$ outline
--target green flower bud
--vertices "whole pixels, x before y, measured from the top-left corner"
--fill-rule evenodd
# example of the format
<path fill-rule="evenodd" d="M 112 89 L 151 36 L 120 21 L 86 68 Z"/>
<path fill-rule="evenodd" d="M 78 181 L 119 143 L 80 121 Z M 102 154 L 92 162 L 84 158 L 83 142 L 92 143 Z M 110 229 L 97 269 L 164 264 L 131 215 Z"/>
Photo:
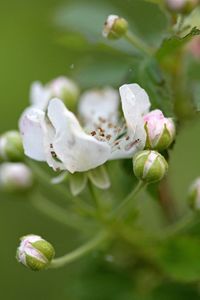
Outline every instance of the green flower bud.
<path fill-rule="evenodd" d="M 63 76 L 61 76 L 51 81 L 46 87 L 49 92 L 50 96 L 50 98 L 52 98 L 56 97 L 62 100 L 70 110 L 74 110 L 80 93 L 79 89 L 75 82 L 68 78 Z"/>
<path fill-rule="evenodd" d="M 161 110 L 154 110 L 144 116 L 145 128 L 147 134 L 146 145 L 146 149 L 151 149 L 159 151 L 162 151 L 166 149 L 170 146 L 173 141 L 175 137 L 175 126 L 173 120 L 170 118 L 165 118 Z"/>
<path fill-rule="evenodd" d="M 22 140 L 19 132 L 17 131 L 9 131 L 0 136 L 0 158 L 5 161 L 19 161 L 23 159 L 24 153 L 23 149 Z"/>
<path fill-rule="evenodd" d="M 177 13 L 188 14 L 196 7 L 200 4 L 200 1 L 198 0 L 165 0 L 165 2 L 167 9 L 173 13 Z"/>
<path fill-rule="evenodd" d="M 20 263 L 34 271 L 39 271 L 47 268 L 51 262 L 55 255 L 55 251 L 53 247 L 50 243 L 43 239 L 39 236 L 35 235 L 28 235 L 21 238 L 21 242 L 17 250 L 16 258 Z"/>
<path fill-rule="evenodd" d="M 0 165 L 0 188 L 4 190 L 10 192 L 25 191 L 29 190 L 32 187 L 33 183 L 33 176 L 31 171 L 29 167 L 22 163 L 4 163 Z"/>
<path fill-rule="evenodd" d="M 197 178 L 193 183 L 190 188 L 189 190 L 188 199 L 190 206 L 195 210 L 200 210 L 200 178 Z"/>
<path fill-rule="evenodd" d="M 164 177 L 167 171 L 168 167 L 168 165 L 165 159 L 162 155 L 155 151 L 148 150 L 144 150 L 144 151 L 139 152 L 134 156 L 133 161 L 133 168 L 135 176 L 139 179 L 147 183 L 151 183 L 159 181 Z"/>
<path fill-rule="evenodd" d="M 125 19 L 120 17 L 116 15 L 109 15 L 107 19 L 104 24 L 103 33 L 102 31 L 103 36 L 109 39 L 118 39 L 125 35 L 128 29 L 128 23 Z"/>

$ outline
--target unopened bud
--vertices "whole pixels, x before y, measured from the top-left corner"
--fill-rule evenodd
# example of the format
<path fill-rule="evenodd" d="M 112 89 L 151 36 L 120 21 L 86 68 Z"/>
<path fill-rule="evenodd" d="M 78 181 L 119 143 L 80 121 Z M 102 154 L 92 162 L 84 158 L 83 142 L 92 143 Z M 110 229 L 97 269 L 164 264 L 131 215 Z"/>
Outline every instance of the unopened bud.
<path fill-rule="evenodd" d="M 178 13 L 187 14 L 189 13 L 196 7 L 200 4 L 200 1 L 198 0 L 165 0 L 166 6 L 171 12 Z"/>
<path fill-rule="evenodd" d="M 47 268 L 51 262 L 55 254 L 55 251 L 52 245 L 48 242 L 39 236 L 35 235 L 28 235 L 21 238 L 21 242 L 17 250 L 16 258 L 20 263 L 34 271 L 39 271 Z"/>
<path fill-rule="evenodd" d="M 125 19 L 120 17 L 116 15 L 109 15 L 106 21 L 105 22 L 102 34 L 103 34 L 104 37 L 111 39 L 118 39 L 125 35 L 128 29 L 128 23 Z"/>
<path fill-rule="evenodd" d="M 192 40 L 186 45 L 186 51 L 190 53 L 190 55 L 191 53 L 193 57 L 198 60 L 200 59 L 200 36 L 194 36 Z"/>
<path fill-rule="evenodd" d="M 74 110 L 79 96 L 79 89 L 75 82 L 70 79 L 69 79 L 66 77 L 58 77 L 52 81 L 47 85 L 47 89 L 49 90 L 50 97 L 52 98 L 56 97 L 62 100 L 70 110 Z"/>
<path fill-rule="evenodd" d="M 4 163 L 0 165 L 0 188 L 4 190 L 10 192 L 25 191 L 29 190 L 32 187 L 33 183 L 33 176 L 31 171 L 29 167 L 22 163 Z"/>
<path fill-rule="evenodd" d="M 0 136 L 0 158 L 5 161 L 19 161 L 23 159 L 24 153 L 22 144 L 22 140 L 19 132 L 17 131 L 9 131 Z"/>
<path fill-rule="evenodd" d="M 195 210 L 200 210 L 200 178 L 197 178 L 193 183 L 190 188 L 189 191 L 188 198 L 190 206 Z"/>
<path fill-rule="evenodd" d="M 159 181 L 164 177 L 167 171 L 168 167 L 168 165 L 164 157 L 156 151 L 145 150 L 136 154 L 133 159 L 133 168 L 135 176 L 139 179 L 147 183 L 151 183 Z"/>
<path fill-rule="evenodd" d="M 167 149 L 173 141 L 175 137 L 175 126 L 173 120 L 170 118 L 165 118 L 163 114 L 160 110 L 154 110 L 144 116 L 145 125 L 145 129 L 147 134 L 146 144 L 146 148 L 161 151 Z"/>

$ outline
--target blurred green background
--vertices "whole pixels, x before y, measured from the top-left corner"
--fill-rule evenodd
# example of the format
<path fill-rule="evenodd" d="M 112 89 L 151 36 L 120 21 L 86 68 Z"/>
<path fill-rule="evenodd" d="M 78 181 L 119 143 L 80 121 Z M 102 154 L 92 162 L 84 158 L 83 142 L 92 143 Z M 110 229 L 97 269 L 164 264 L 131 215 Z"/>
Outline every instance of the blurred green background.
<path fill-rule="evenodd" d="M 60 75 L 71 75 L 79 81 L 83 88 L 100 84 L 113 84 L 117 86 L 125 80 L 125 74 L 131 72 L 134 67 L 134 57 L 125 43 L 101 44 L 101 27 L 107 15 L 111 13 L 118 13 L 128 19 L 134 31 L 142 36 L 151 43 L 155 44 L 159 43 L 166 24 L 165 18 L 157 7 L 144 1 L 120 1 L 116 0 L 102 1 L 21 0 L 15 1 L 1 1 L 0 8 L 0 34 L 1 38 L 0 57 L 0 84 L 1 88 L 0 125 L 0 131 L 16 128 L 20 114 L 27 105 L 29 100 L 29 88 L 32 81 L 39 80 L 46 82 Z M 200 295 L 196 286 L 190 284 L 172 283 L 168 281 L 160 286 L 149 296 L 144 295 L 146 286 L 137 287 L 138 295 L 135 291 L 136 280 L 134 270 L 129 270 L 128 275 L 121 266 L 114 266 L 96 253 L 62 269 L 35 273 L 29 271 L 18 264 L 15 259 L 15 253 L 19 237 L 28 233 L 35 233 L 44 237 L 55 245 L 58 255 L 72 249 L 76 242 L 74 233 L 37 212 L 31 207 L 26 198 L 20 199 L 0 193 L 0 234 L 1 238 L 0 253 L 0 299 L 11 300 L 15 299 L 84 300 L 127 300 L 132 299 L 169 300 L 200 299 Z M 194 178 L 200 174 L 200 141 L 199 137 L 200 127 L 200 121 L 195 120 L 185 125 L 179 135 L 172 156 L 170 171 L 170 180 L 173 191 L 180 204 L 181 209 L 186 210 L 186 194 L 188 186 Z M 152 274 L 147 271 L 146 276 L 147 285 Z M 154 217 L 153 210 L 148 217 L 151 221 Z M 99 36 L 100 45 L 96 46 L 95 40 Z M 195 78 L 199 80 L 200 74 L 195 71 Z M 75 33 L 81 29 L 84 36 Z M 92 46 L 87 46 L 89 38 Z M 111 48 L 116 44 L 116 50 Z M 124 50 L 128 55 L 122 55 Z"/>

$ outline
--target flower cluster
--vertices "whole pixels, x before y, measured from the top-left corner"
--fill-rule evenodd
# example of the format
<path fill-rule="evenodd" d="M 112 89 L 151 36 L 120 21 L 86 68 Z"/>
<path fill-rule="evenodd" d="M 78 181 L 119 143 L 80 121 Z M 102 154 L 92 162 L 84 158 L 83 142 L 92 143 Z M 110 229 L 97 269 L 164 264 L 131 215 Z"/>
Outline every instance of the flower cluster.
<path fill-rule="evenodd" d="M 143 149 L 147 144 L 149 149 L 165 149 L 170 145 L 174 138 L 174 124 L 172 120 L 164 118 L 162 112 L 156 110 L 149 113 L 150 107 L 150 101 L 146 92 L 137 84 L 124 84 L 119 90 L 123 115 L 119 115 L 119 96 L 117 91 L 110 87 L 108 87 L 98 90 L 90 90 L 83 93 L 80 98 L 78 108 L 78 119 L 72 111 L 70 111 L 61 98 L 52 98 L 47 100 L 46 94 L 48 94 L 47 89 L 40 97 L 40 101 L 36 98 L 38 86 L 34 85 L 32 88 L 31 99 L 32 105 L 27 109 L 23 113 L 20 120 L 20 130 L 22 137 L 25 154 L 31 158 L 40 161 L 46 161 L 55 171 L 66 170 L 72 173 L 77 172 L 84 172 L 97 167 L 109 160 L 131 158 L 137 152 Z"/>

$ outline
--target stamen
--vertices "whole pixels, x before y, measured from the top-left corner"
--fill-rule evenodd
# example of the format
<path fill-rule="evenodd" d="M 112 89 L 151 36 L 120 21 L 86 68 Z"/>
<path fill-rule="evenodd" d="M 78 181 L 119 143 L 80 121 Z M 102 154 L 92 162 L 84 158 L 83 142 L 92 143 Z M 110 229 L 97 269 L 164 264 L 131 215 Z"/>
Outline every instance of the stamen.
<path fill-rule="evenodd" d="M 125 150 L 128 151 L 141 140 L 139 139 L 137 139 L 132 142 L 125 146 Z"/>
<path fill-rule="evenodd" d="M 51 154 L 53 158 L 57 158 L 57 156 L 55 152 L 53 151 L 51 151 Z"/>
<path fill-rule="evenodd" d="M 92 131 L 90 134 L 93 136 L 97 135 L 96 134 L 96 131 Z"/>

